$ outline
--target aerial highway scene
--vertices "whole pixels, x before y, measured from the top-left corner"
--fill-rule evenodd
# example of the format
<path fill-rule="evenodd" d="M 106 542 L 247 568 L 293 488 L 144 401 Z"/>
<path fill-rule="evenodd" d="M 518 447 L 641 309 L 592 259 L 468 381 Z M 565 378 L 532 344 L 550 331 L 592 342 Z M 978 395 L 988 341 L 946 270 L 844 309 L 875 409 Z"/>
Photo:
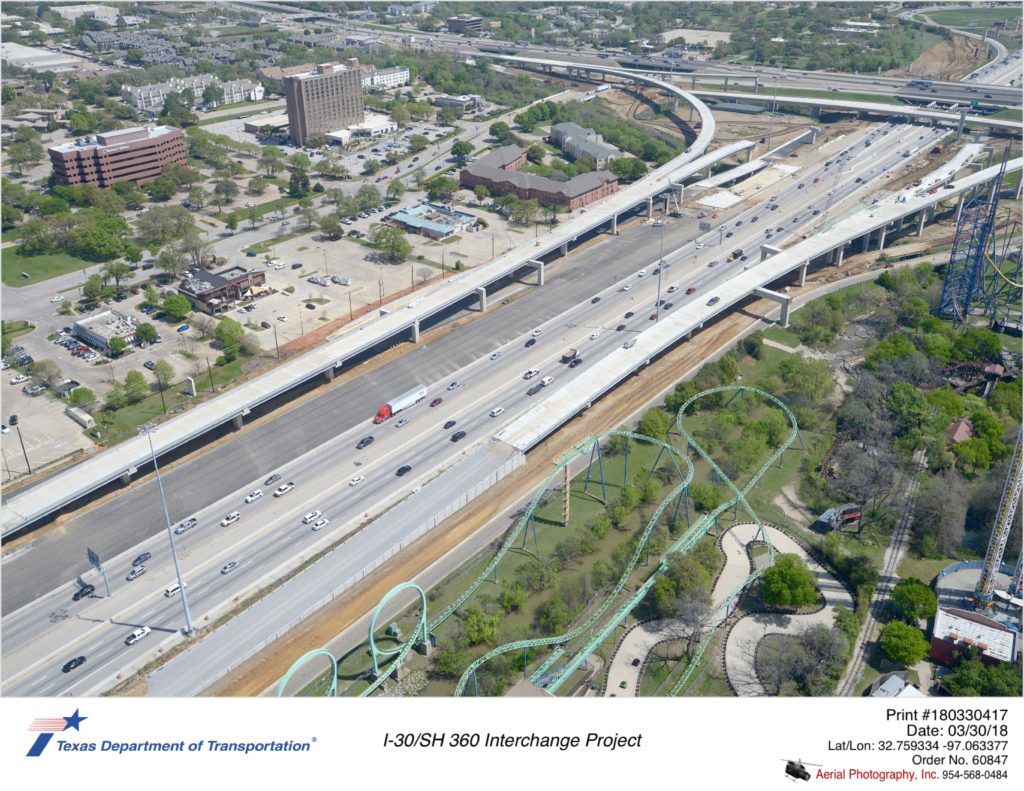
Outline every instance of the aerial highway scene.
<path fill-rule="evenodd" d="M 5 697 L 962 697 L 1022 695 L 1022 246 L 1022 11 L 1019 3 L 730 3 L 246 2 L 5 3 L 2 20 L 2 402 L 0 694 Z"/>

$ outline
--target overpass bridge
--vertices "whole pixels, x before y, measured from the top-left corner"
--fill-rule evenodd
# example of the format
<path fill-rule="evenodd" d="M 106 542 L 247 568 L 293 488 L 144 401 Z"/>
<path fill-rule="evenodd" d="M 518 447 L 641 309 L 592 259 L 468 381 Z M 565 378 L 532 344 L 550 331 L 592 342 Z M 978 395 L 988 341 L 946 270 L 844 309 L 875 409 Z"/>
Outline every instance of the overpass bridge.
<path fill-rule="evenodd" d="M 668 91 L 697 109 L 701 119 L 701 131 L 687 151 L 594 207 L 565 222 L 534 243 L 521 246 L 476 269 L 450 277 L 441 284 L 423 290 L 414 299 L 382 315 L 355 322 L 341 336 L 211 400 L 162 423 L 151 436 L 158 457 L 232 421 L 238 428 L 254 409 L 321 375 L 330 380 L 347 362 L 399 335 L 410 334 L 414 343 L 419 337 L 420 327 L 437 321 L 448 311 L 466 300 L 478 300 L 482 311 L 487 307 L 487 288 L 504 279 L 529 270 L 537 271 L 539 286 L 544 284 L 544 258 L 565 255 L 573 242 L 608 225 L 614 233 L 619 217 L 645 204 L 650 214 L 655 197 L 667 190 L 682 190 L 682 180 L 712 167 L 717 162 L 753 148 L 752 141 L 740 141 L 705 154 L 715 135 L 715 120 L 709 108 L 689 92 L 658 79 L 628 75 L 620 69 L 606 69 L 610 73 L 644 81 Z M 0 508 L 0 534 L 5 538 L 119 479 L 126 483 L 152 459 L 147 438 L 139 436 L 126 441 L 6 498 Z M 562 61 L 542 61 L 560 67 L 573 65 Z"/>
<path fill-rule="evenodd" d="M 569 385 L 559 390 L 509 424 L 495 435 L 497 439 L 524 453 L 534 447 L 650 361 L 719 316 L 753 296 L 767 297 L 782 304 L 780 325 L 787 326 L 792 298 L 767 287 L 795 272 L 802 287 L 811 262 L 841 265 L 846 247 L 853 244 L 863 250 L 884 248 L 887 234 L 901 227 L 906 220 L 916 221 L 919 236 L 927 218 L 934 215 L 938 204 L 953 197 L 962 202 L 967 193 L 988 186 L 995 189 L 1000 167 L 992 166 L 953 182 L 951 188 L 907 196 L 906 202 L 879 203 L 782 251 L 762 245 L 761 261 L 753 263 L 707 294 L 720 297 L 714 306 L 692 303 L 663 318 L 638 336 L 636 344 L 629 348 L 621 348 L 593 363 Z M 1007 173 L 1021 170 L 1024 159 L 1018 158 L 1007 163 Z"/>

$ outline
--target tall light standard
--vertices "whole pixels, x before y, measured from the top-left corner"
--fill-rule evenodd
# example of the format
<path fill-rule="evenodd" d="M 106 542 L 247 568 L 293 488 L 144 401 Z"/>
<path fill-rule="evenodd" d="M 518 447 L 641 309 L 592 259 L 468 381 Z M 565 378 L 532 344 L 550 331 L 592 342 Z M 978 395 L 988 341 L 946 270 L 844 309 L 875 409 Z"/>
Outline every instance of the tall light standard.
<path fill-rule="evenodd" d="M 153 464 L 165 518 L 170 546 L 185 617 L 185 634 L 193 634 L 193 625 L 187 599 L 187 590 L 182 575 L 176 551 L 172 526 L 152 439 L 152 433 L 156 428 L 155 424 L 148 423 L 139 427 L 139 432 L 145 435 L 148 440 Z"/>
<path fill-rule="evenodd" d="M 771 145 L 774 123 L 774 119 L 777 108 L 777 97 L 778 87 L 776 83 L 774 88 L 773 97 L 771 108 L 769 132 L 767 142 L 766 151 L 771 151 Z"/>
<path fill-rule="evenodd" d="M 657 293 L 655 310 L 656 322 L 660 321 L 660 310 L 662 302 L 661 295 L 662 273 L 666 266 L 664 258 L 664 244 L 665 226 L 664 223 L 661 227 L 660 248 L 659 255 L 658 278 Z"/>

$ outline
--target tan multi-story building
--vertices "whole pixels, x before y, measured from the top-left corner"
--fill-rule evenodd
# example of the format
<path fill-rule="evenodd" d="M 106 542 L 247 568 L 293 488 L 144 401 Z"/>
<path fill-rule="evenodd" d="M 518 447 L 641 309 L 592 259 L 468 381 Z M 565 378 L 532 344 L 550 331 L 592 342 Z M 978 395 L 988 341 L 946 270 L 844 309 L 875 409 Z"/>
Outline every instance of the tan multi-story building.
<path fill-rule="evenodd" d="M 125 180 L 140 183 L 155 180 L 167 165 L 188 163 L 183 132 L 171 126 L 129 128 L 77 139 L 73 142 L 49 148 L 48 151 L 53 171 L 59 184 L 68 185 L 88 183 L 106 187 Z"/>
<path fill-rule="evenodd" d="M 314 133 L 331 131 L 361 123 L 364 117 L 362 77 L 357 59 L 352 58 L 342 64 L 330 63 L 318 65 L 314 71 L 304 74 L 284 77 L 284 87 L 291 138 L 298 145 L 304 145 L 308 137 Z"/>

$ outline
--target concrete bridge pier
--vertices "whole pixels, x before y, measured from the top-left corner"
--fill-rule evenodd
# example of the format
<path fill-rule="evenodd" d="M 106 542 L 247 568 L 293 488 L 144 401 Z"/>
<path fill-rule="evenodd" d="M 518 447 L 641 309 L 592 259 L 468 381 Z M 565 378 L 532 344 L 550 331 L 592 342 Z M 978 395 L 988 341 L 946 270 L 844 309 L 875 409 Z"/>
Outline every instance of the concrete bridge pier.
<path fill-rule="evenodd" d="M 762 262 L 768 258 L 781 252 L 780 248 L 772 245 L 762 244 L 760 250 L 760 261 Z"/>
<path fill-rule="evenodd" d="M 611 231 L 612 235 L 618 235 L 617 222 L 617 214 L 613 214 L 611 220 Z"/>
<path fill-rule="evenodd" d="M 955 222 L 958 224 L 960 220 L 962 212 L 965 202 L 965 194 L 961 193 L 958 198 L 956 209 L 956 217 Z"/>
<path fill-rule="evenodd" d="M 932 204 L 932 205 L 928 207 L 927 211 L 928 217 L 928 222 L 934 222 L 936 215 L 937 211 L 936 204 Z"/>
<path fill-rule="evenodd" d="M 564 257 L 568 252 L 568 242 L 563 242 L 560 247 L 560 255 Z"/>
<path fill-rule="evenodd" d="M 233 417 L 232 420 L 233 425 L 236 430 L 240 430 L 243 426 L 244 421 L 243 418 L 243 414 L 238 414 Z"/>
<path fill-rule="evenodd" d="M 481 287 L 476 290 L 479 299 L 480 305 L 480 312 L 486 312 L 488 305 L 486 287 Z"/>
<path fill-rule="evenodd" d="M 545 284 L 545 263 L 537 258 L 529 262 L 534 268 L 537 273 L 537 281 L 536 285 L 542 288 Z"/>
<path fill-rule="evenodd" d="M 328 383 L 332 382 L 335 377 L 334 367 L 330 367 L 323 372 L 324 379 Z"/>
<path fill-rule="evenodd" d="M 745 158 L 744 162 L 748 164 L 751 160 L 753 153 L 753 146 L 745 150 Z"/>
<path fill-rule="evenodd" d="M 845 245 L 840 245 L 834 252 L 834 266 L 838 268 L 842 265 L 844 257 L 845 249 Z"/>
<path fill-rule="evenodd" d="M 789 326 L 789 316 L 792 299 L 790 296 L 764 288 L 756 288 L 753 293 L 759 297 L 768 299 L 777 302 L 781 305 L 781 313 L 779 323 L 781 327 L 785 328 Z M 803 268 L 806 269 L 806 262 Z"/>
<path fill-rule="evenodd" d="M 923 236 L 923 234 L 926 218 L 926 212 L 922 210 L 920 213 L 918 223 L 917 236 L 919 237 Z"/>
<path fill-rule="evenodd" d="M 647 219 L 649 220 L 653 219 L 653 197 L 649 197 L 646 199 L 647 203 Z"/>
<path fill-rule="evenodd" d="M 811 107 L 810 112 L 810 117 L 816 119 L 820 119 L 821 113 L 821 107 L 816 105 Z"/>
<path fill-rule="evenodd" d="M 878 247 L 879 251 L 884 250 L 886 235 L 887 231 L 886 226 L 882 226 L 879 230 L 879 236 Z"/>
<path fill-rule="evenodd" d="M 414 344 L 418 343 L 420 340 L 420 322 L 418 319 L 413 322 L 411 329 L 412 338 L 411 339 Z"/>
<path fill-rule="evenodd" d="M 798 287 L 805 287 L 806 278 L 808 267 L 809 262 L 805 262 L 798 271 Z"/>
<path fill-rule="evenodd" d="M 137 472 L 137 468 L 133 466 L 128 468 L 124 471 L 120 477 L 120 479 L 125 486 L 129 485 L 132 480 L 132 476 Z"/>

